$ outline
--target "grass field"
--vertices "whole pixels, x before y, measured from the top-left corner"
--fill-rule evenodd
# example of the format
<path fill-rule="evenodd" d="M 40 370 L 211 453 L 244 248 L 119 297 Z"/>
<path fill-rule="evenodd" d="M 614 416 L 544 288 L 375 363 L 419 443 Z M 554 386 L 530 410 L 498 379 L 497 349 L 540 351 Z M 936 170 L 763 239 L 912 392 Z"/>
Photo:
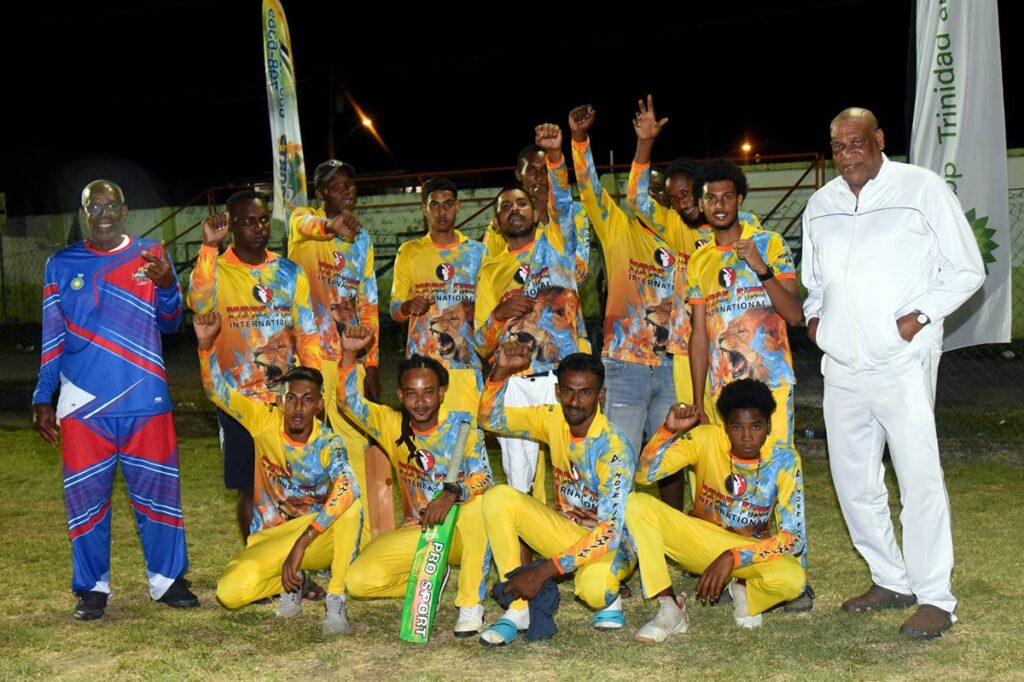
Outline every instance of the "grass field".
<path fill-rule="evenodd" d="M 102 621 L 83 624 L 71 619 L 70 562 L 62 502 L 59 454 L 26 430 L 0 431 L 0 488 L 9 492 L 0 501 L 4 546 L 0 561 L 4 597 L 0 602 L 0 678 L 120 679 L 450 679 L 484 677 L 496 679 L 618 679 L 699 677 L 703 679 L 1020 679 L 1024 665 L 1019 636 L 1024 630 L 1024 583 L 1018 578 L 1019 558 L 1016 549 L 1024 523 L 1024 466 L 1018 452 L 991 453 L 980 459 L 949 458 L 946 469 L 952 503 L 958 565 L 954 580 L 961 620 L 945 638 L 929 643 L 906 642 L 897 632 L 905 612 L 863 616 L 839 613 L 840 602 L 868 586 L 868 571 L 852 549 L 840 517 L 820 444 L 805 447 L 811 575 L 819 599 L 813 612 L 805 615 L 768 614 L 761 629 L 745 632 L 732 625 L 731 608 L 691 606 L 691 631 L 657 647 L 634 643 L 631 635 L 655 610 L 637 596 L 626 601 L 627 629 L 614 635 L 600 634 L 589 629 L 591 612 L 573 599 L 569 584 L 563 585 L 558 636 L 547 642 L 488 651 L 473 641 L 455 640 L 449 631 L 454 618 L 453 592 L 447 592 L 434 642 L 424 647 L 398 641 L 399 601 L 353 602 L 348 608 L 354 631 L 340 639 L 326 640 L 319 633 L 322 605 L 306 602 L 304 616 L 292 622 L 274 621 L 272 606 L 253 606 L 229 613 L 214 601 L 214 587 L 220 572 L 240 546 L 233 519 L 233 498 L 221 487 L 219 454 L 211 437 L 181 440 L 182 485 L 193 585 L 204 606 L 180 613 L 149 601 L 140 549 L 122 483 L 118 482 L 114 499 L 113 583 L 115 594 Z M 677 575 L 676 587 L 692 591 L 693 582 Z M 487 604 L 488 618 L 498 610 Z M 630 582 L 638 595 L 639 579 Z"/>

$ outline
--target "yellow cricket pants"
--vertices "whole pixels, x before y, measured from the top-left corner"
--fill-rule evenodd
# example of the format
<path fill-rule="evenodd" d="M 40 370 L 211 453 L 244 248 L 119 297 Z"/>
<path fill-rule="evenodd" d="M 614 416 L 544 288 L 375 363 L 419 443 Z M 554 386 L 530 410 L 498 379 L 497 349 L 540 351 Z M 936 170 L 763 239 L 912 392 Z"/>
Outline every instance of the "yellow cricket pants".
<path fill-rule="evenodd" d="M 690 516 L 672 508 L 648 494 L 630 493 L 626 511 L 627 524 L 636 544 L 644 596 L 650 598 L 672 585 L 666 560 L 666 554 L 691 573 L 700 574 L 724 551 L 751 544 L 752 539 L 731 532 L 712 523 Z M 731 573 L 732 577 L 746 579 L 748 607 L 751 615 L 759 614 L 777 604 L 796 598 L 804 589 L 806 576 L 799 560 L 791 555 L 736 569 Z"/>
<path fill-rule="evenodd" d="M 350 565 L 345 579 L 349 595 L 358 598 L 401 598 L 405 597 L 411 565 L 422 530 L 417 526 L 400 528 L 383 534 L 373 539 Z M 490 560 L 482 513 L 482 503 L 479 496 L 461 505 L 455 527 L 448 563 L 460 567 L 457 596 L 455 602 L 456 607 L 467 607 L 482 604 L 486 591 L 486 578 Z"/>
<path fill-rule="evenodd" d="M 483 508 L 484 524 L 501 580 L 509 573 L 521 565 L 520 538 L 544 558 L 551 558 L 573 545 L 589 533 L 587 529 L 569 520 L 532 496 L 505 485 L 497 485 L 484 493 Z M 603 609 L 618 596 L 620 582 L 627 577 L 635 565 L 631 556 L 625 559 L 626 553 L 611 551 L 596 559 L 589 561 L 577 569 L 574 580 L 574 594 L 594 609 Z M 523 600 L 516 600 L 510 606 L 514 609 L 526 608 L 528 604 Z"/>
<path fill-rule="evenodd" d="M 337 400 L 338 362 L 323 360 L 321 370 L 324 381 L 323 394 L 326 415 L 333 431 L 341 437 L 344 443 L 349 463 L 356 476 L 360 491 L 360 499 L 364 509 L 369 509 L 367 483 L 365 469 L 365 451 L 369 444 L 365 435 L 339 408 Z M 369 513 L 364 513 L 361 537 L 362 548 L 370 541 L 371 535 Z M 357 367 L 357 379 L 361 392 L 365 373 L 364 367 L 360 363 Z"/>
<path fill-rule="evenodd" d="M 216 592 L 218 600 L 228 609 L 235 609 L 267 597 L 284 592 L 281 582 L 281 575 L 283 564 L 298 538 L 316 517 L 314 512 L 248 536 L 247 547 L 230 562 L 218 582 Z M 331 594 L 344 594 L 346 569 L 355 557 L 363 512 L 361 503 L 357 500 L 307 547 L 301 565 L 303 570 L 318 570 L 331 567 L 332 576 L 327 589 Z"/>

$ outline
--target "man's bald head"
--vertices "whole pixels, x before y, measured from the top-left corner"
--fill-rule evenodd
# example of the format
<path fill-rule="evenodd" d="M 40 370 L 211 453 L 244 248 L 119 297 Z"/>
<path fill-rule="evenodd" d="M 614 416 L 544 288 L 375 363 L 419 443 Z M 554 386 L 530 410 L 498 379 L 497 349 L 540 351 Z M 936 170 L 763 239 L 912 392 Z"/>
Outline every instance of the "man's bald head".
<path fill-rule="evenodd" d="M 81 199 L 81 204 L 84 208 L 90 201 L 90 197 L 97 191 L 103 191 L 108 193 L 117 201 L 124 204 L 124 195 L 122 189 L 115 183 L 111 181 L 102 179 L 98 179 L 93 181 L 86 185 L 82 192 Z"/>
<path fill-rule="evenodd" d="M 836 128 L 839 122 L 846 119 L 861 119 L 866 125 L 866 133 L 873 134 L 879 127 L 877 119 L 873 113 L 868 109 L 857 107 L 850 107 L 842 111 L 834 118 L 830 124 L 830 136 L 834 137 L 836 132 Z"/>

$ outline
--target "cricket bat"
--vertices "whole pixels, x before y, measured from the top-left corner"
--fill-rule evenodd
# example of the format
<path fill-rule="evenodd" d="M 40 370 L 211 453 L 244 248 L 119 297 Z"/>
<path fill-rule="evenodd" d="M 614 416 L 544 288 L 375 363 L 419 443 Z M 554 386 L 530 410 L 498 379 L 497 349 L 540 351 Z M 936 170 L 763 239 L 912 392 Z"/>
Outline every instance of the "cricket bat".
<path fill-rule="evenodd" d="M 453 505 L 442 523 L 422 531 L 411 565 L 401 620 L 400 639 L 408 642 L 425 644 L 429 642 L 437 609 L 460 505 Z M 444 482 L 457 482 L 471 427 L 470 422 L 462 422 L 458 426 L 454 448 L 449 459 L 449 470 Z"/>

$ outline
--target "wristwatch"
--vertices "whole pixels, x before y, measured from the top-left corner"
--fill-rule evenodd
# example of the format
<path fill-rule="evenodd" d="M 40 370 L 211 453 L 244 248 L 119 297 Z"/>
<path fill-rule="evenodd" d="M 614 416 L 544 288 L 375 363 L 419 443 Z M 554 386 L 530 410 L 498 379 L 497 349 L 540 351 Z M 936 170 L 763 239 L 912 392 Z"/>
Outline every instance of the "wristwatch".
<path fill-rule="evenodd" d="M 765 273 L 757 275 L 759 280 L 763 282 L 775 277 L 775 272 L 769 264 Z"/>
<path fill-rule="evenodd" d="M 452 493 L 455 497 L 455 502 L 460 502 L 462 494 L 462 487 L 457 483 L 451 482 L 447 482 L 443 484 L 443 490 L 447 492 Z"/>
<path fill-rule="evenodd" d="M 927 315 L 920 311 L 916 309 L 916 320 L 922 327 L 930 323 L 930 319 Z"/>

